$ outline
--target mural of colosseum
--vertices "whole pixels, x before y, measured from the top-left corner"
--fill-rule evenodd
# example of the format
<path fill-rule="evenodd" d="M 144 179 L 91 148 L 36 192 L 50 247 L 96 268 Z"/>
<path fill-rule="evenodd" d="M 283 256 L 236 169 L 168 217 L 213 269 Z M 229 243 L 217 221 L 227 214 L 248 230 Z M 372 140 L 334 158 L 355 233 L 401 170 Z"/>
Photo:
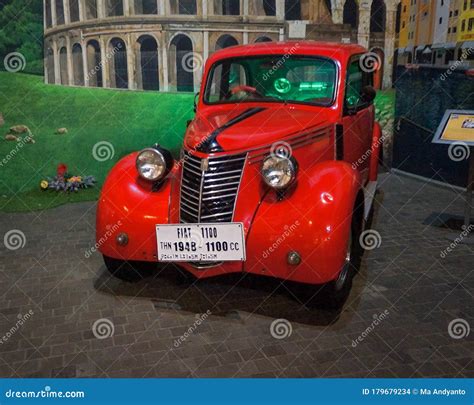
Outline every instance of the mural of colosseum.
<path fill-rule="evenodd" d="M 379 70 L 378 87 L 391 85 L 393 58 L 395 43 L 397 14 L 400 10 L 399 0 L 159 0 L 44 0 L 45 48 L 45 81 L 51 84 L 162 91 L 197 91 L 201 77 L 202 61 L 217 50 L 234 45 L 269 41 L 309 39 L 347 43 L 359 43 L 379 55 L 382 62 Z"/>

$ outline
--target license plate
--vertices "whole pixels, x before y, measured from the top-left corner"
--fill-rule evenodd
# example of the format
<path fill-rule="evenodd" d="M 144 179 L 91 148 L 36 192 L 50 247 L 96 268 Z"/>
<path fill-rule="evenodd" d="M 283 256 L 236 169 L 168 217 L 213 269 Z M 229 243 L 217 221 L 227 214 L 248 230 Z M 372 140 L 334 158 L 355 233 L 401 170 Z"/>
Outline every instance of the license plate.
<path fill-rule="evenodd" d="M 186 224 L 156 225 L 157 244 L 158 252 L 158 261 L 162 262 L 199 261 L 219 262 L 222 261 L 245 261 L 245 245 L 243 227 L 243 223 L 207 224 L 203 224 Z"/>

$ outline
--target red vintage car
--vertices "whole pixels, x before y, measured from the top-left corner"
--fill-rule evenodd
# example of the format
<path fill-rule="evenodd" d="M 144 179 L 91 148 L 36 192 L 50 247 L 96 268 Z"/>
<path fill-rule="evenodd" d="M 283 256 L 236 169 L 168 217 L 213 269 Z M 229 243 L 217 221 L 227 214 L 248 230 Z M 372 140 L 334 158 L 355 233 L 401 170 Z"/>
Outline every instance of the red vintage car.
<path fill-rule="evenodd" d="M 170 152 L 157 144 L 125 157 L 112 169 L 103 187 L 97 211 L 97 244 L 107 267 L 114 275 L 129 281 L 140 277 L 140 264 L 174 262 L 198 278 L 238 272 L 253 273 L 306 284 L 320 285 L 328 301 L 341 306 L 349 293 L 361 256 L 359 238 L 370 212 L 376 187 L 381 136 L 380 127 L 374 120 L 372 72 L 361 63 L 367 51 L 360 46 L 305 41 L 301 42 L 268 43 L 231 47 L 214 53 L 206 62 L 194 120 L 187 126 L 180 158 L 176 161 Z"/>

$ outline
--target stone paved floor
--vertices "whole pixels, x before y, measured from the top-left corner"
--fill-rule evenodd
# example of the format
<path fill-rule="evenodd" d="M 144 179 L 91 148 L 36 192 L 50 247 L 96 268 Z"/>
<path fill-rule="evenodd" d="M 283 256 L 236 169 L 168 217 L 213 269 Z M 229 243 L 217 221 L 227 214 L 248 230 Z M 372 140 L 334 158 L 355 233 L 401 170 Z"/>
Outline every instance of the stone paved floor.
<path fill-rule="evenodd" d="M 124 283 L 108 275 L 97 252 L 87 259 L 84 254 L 94 243 L 95 204 L 87 203 L 65 206 L 49 211 L 25 214 L 0 214 L 0 238 L 13 229 L 22 231 L 26 239 L 25 247 L 12 251 L 0 246 L 0 377 L 7 377 L 276 377 L 442 377 L 474 377 L 474 332 L 460 340 L 449 337 L 448 326 L 454 319 L 462 319 L 465 327 L 474 327 L 474 261 L 473 246 L 459 244 L 444 259 L 439 256 L 449 244 L 450 231 L 432 225 L 443 214 L 462 214 L 462 200 L 457 193 L 391 174 L 384 174 L 372 228 L 381 234 L 381 247 L 365 253 L 362 272 L 357 276 L 350 299 L 340 314 L 320 308 L 309 309 L 302 305 L 279 283 L 271 279 L 236 275 L 189 283 L 180 282 L 173 267 L 137 284 Z M 292 327 L 292 334 L 283 339 L 275 339 L 269 331 L 274 319 L 286 319 Z M 111 322 L 95 330 L 108 334 L 113 324 L 113 336 L 98 340 L 93 333 L 93 323 L 104 318 Z M 194 324 L 197 328 L 182 343 L 174 344 Z M 209 310 L 212 314 L 204 319 L 202 314 Z"/>

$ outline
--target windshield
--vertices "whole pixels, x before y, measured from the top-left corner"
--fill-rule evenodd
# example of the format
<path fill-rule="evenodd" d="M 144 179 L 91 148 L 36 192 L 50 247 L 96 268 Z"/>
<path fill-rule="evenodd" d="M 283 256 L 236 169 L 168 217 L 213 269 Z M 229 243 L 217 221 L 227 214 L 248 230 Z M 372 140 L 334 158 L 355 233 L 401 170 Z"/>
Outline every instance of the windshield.
<path fill-rule="evenodd" d="M 214 64 L 209 75 L 203 102 L 210 104 L 263 101 L 301 103 L 314 104 L 328 106 L 333 103 L 336 81 L 336 64 L 329 59 L 300 56 L 288 55 L 279 55 L 233 58 L 220 61 Z"/>

